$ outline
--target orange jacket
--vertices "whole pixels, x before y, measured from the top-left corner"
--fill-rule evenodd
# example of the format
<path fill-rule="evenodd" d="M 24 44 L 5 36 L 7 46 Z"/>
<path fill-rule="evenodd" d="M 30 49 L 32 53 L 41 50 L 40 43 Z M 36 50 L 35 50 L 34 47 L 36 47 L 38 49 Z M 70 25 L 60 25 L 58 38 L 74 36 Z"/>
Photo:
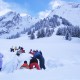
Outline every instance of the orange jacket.
<path fill-rule="evenodd" d="M 29 65 L 25 63 L 20 67 L 24 67 L 28 69 L 29 69 Z"/>

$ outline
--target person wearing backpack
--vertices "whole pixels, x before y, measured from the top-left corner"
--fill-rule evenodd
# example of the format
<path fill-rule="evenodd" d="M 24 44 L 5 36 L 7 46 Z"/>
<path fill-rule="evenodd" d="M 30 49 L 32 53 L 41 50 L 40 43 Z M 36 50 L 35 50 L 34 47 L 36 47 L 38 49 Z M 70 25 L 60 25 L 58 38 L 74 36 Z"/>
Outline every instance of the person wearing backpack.
<path fill-rule="evenodd" d="M 3 60 L 2 62 L 3 55 L 4 54 L 0 53 L 0 72 L 2 68 L 2 66 Z"/>

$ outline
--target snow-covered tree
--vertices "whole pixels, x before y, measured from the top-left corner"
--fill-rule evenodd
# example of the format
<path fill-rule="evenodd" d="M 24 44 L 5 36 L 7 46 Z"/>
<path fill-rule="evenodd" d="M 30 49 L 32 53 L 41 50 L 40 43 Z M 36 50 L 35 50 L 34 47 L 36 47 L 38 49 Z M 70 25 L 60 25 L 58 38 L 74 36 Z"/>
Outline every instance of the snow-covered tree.
<path fill-rule="evenodd" d="M 40 38 L 41 37 L 39 29 L 37 33 L 37 38 Z"/>
<path fill-rule="evenodd" d="M 53 34 L 54 30 L 55 29 L 46 28 L 46 33 L 45 33 L 47 37 L 49 37 Z"/>
<path fill-rule="evenodd" d="M 46 36 L 45 33 L 44 29 L 41 29 L 40 35 L 41 37 L 42 38 Z"/>
<path fill-rule="evenodd" d="M 62 35 L 62 28 L 58 28 L 58 31 L 57 29 L 56 35 Z"/>
<path fill-rule="evenodd" d="M 35 36 L 33 32 L 32 32 L 30 36 L 31 41 L 32 40 L 35 39 Z"/>
<path fill-rule="evenodd" d="M 20 37 L 20 33 L 17 32 L 15 35 L 12 35 L 6 39 L 12 39 L 19 38 Z"/>
<path fill-rule="evenodd" d="M 37 38 L 42 38 L 46 36 L 44 29 L 42 29 L 38 31 L 37 34 Z"/>
<path fill-rule="evenodd" d="M 17 34 L 15 36 L 16 38 L 20 37 L 20 35 L 17 31 Z"/>
<path fill-rule="evenodd" d="M 24 28 L 23 31 L 20 32 L 23 34 L 24 34 L 29 30 L 26 28 Z"/>
<path fill-rule="evenodd" d="M 69 31 L 67 30 L 66 32 L 65 39 L 70 41 L 71 39 L 71 35 Z"/>
<path fill-rule="evenodd" d="M 72 25 L 69 21 L 64 18 L 60 17 L 62 20 L 62 24 L 63 24 L 67 26 L 72 26 Z"/>
<path fill-rule="evenodd" d="M 27 34 L 30 35 L 31 33 L 31 29 L 29 29 Z"/>

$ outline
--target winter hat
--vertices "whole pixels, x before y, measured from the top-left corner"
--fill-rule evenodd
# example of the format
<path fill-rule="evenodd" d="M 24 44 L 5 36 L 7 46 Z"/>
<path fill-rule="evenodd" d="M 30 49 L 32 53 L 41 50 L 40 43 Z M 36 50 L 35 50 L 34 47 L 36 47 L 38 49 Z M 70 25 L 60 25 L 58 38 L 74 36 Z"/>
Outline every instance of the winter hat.
<path fill-rule="evenodd" d="M 24 61 L 24 63 L 27 63 L 27 61 Z"/>

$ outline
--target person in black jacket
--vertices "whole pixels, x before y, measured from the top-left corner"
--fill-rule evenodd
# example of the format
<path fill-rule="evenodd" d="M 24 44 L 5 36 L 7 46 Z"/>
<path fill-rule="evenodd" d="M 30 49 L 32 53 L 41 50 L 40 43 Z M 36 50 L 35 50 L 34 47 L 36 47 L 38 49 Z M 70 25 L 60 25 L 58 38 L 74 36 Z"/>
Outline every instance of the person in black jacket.
<path fill-rule="evenodd" d="M 30 64 L 36 62 L 34 63 L 38 63 L 38 60 L 37 59 L 32 57 L 30 61 Z"/>

